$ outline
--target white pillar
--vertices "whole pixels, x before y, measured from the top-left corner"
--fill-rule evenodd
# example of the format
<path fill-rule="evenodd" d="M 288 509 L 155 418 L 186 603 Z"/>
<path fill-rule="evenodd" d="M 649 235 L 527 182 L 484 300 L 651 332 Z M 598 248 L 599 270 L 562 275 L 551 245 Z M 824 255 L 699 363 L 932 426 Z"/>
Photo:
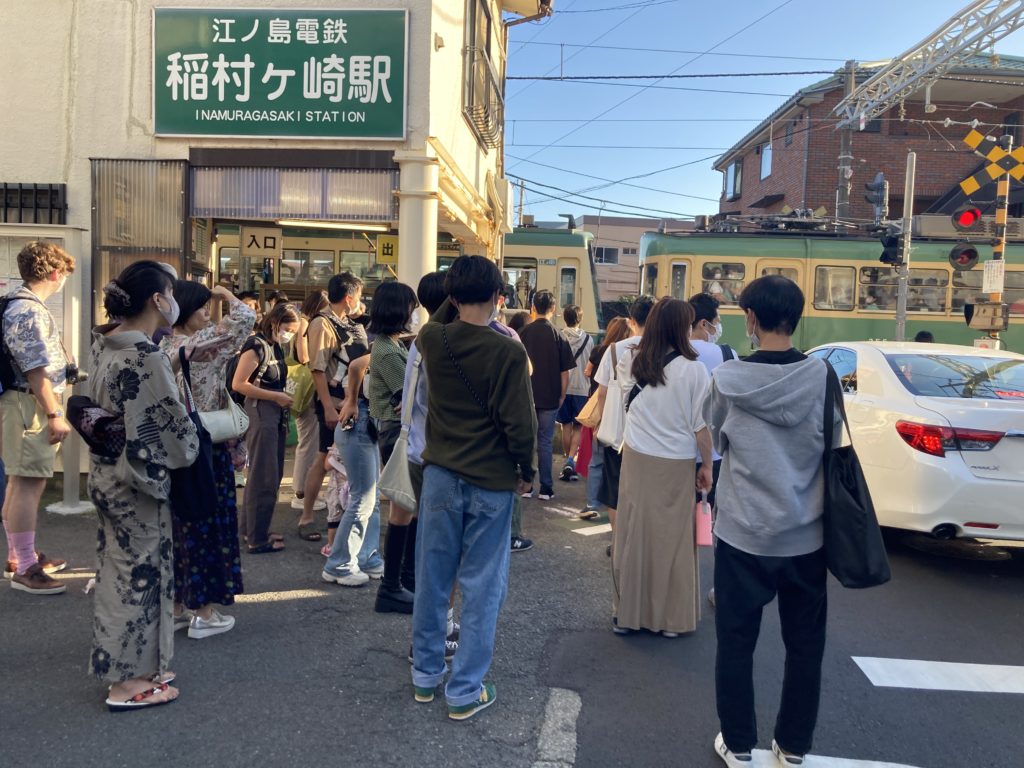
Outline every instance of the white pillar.
<path fill-rule="evenodd" d="M 437 158 L 418 152 L 395 152 L 395 158 L 400 168 L 399 213 L 399 251 L 397 272 L 399 280 L 415 288 L 423 276 L 437 269 L 438 208 L 439 190 L 439 168 Z"/>

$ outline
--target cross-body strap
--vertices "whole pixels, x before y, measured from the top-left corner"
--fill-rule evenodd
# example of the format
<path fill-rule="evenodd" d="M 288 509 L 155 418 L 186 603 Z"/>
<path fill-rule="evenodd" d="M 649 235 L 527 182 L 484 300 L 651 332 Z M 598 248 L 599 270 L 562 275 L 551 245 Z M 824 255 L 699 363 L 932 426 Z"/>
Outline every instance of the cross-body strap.
<path fill-rule="evenodd" d="M 631 404 L 647 385 L 646 383 L 643 384 L 635 383 L 628 396 L 625 409 L 628 413 Z M 665 369 L 674 360 L 681 356 L 681 353 L 677 351 L 673 351 L 666 356 L 664 364 Z"/>
<path fill-rule="evenodd" d="M 421 372 L 422 360 L 422 355 L 417 351 L 417 357 L 413 364 L 413 369 L 410 381 L 409 392 L 404 393 L 404 399 L 401 418 L 402 430 L 407 433 L 411 427 L 412 411 L 414 406 L 416 393 Z"/>
<path fill-rule="evenodd" d="M 826 464 L 831 454 L 834 440 L 834 415 L 836 407 L 838 407 L 844 424 L 848 433 L 852 435 L 846 413 L 844 400 L 837 375 L 828 361 L 824 361 L 826 368 L 826 383 L 824 417 L 824 455 Z"/>
<path fill-rule="evenodd" d="M 490 417 L 490 412 L 486 405 L 476 392 L 455 356 L 449 344 L 446 329 L 447 325 L 442 325 L 442 339 L 449 358 L 470 394 L 473 399 L 482 410 Z"/>
<path fill-rule="evenodd" d="M 722 352 L 723 362 L 735 359 L 735 353 L 729 345 L 725 344 L 719 345 L 719 347 Z"/>
<path fill-rule="evenodd" d="M 574 355 L 574 362 L 577 362 L 587 345 L 588 340 L 585 336 L 580 346 L 576 351 Z"/>

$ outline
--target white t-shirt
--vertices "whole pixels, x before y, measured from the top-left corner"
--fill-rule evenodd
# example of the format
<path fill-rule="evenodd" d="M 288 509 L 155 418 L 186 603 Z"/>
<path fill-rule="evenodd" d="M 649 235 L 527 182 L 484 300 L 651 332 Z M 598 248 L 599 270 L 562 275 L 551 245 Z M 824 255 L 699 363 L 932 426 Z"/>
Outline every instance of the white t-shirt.
<path fill-rule="evenodd" d="M 724 360 L 723 352 L 720 345 L 702 340 L 690 339 L 691 345 L 698 354 L 698 361 L 704 365 L 710 375 Z M 713 451 L 712 455 L 713 461 L 719 461 L 722 457 L 717 452 Z M 733 349 L 733 359 L 739 358 Z"/>
<path fill-rule="evenodd" d="M 695 434 L 706 426 L 702 414 L 704 401 L 710 391 L 710 376 L 703 364 L 680 357 L 671 361 L 665 368 L 666 383 L 660 386 L 648 385 L 634 398 L 626 415 L 625 442 L 632 449 L 647 455 L 670 459 L 694 459 L 698 455 Z"/>

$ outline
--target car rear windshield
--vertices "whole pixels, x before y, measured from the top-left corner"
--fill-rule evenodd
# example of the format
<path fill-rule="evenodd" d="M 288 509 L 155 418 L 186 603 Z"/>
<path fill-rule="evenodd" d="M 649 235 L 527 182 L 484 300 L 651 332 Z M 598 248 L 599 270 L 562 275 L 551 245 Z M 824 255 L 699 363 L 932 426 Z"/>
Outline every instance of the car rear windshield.
<path fill-rule="evenodd" d="M 916 395 L 936 397 L 1018 400 L 1024 404 L 1024 360 L 1005 358 L 942 354 L 888 354 L 886 358 L 898 378 L 908 391 Z"/>

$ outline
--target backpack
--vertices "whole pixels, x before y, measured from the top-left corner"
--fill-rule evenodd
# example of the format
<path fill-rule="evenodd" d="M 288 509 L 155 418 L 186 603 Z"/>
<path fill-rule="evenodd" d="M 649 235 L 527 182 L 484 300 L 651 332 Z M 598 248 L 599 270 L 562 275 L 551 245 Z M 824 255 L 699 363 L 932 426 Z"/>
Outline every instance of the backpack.
<path fill-rule="evenodd" d="M 241 351 L 231 357 L 226 367 L 225 376 L 225 385 L 230 398 L 236 403 L 244 406 L 245 397 L 236 391 L 231 385 L 242 353 Z M 263 376 L 269 364 L 269 360 L 272 355 L 267 354 L 268 343 L 259 339 L 262 349 L 256 351 L 260 361 L 252 374 L 248 379 L 248 383 L 252 383 Z"/>
<path fill-rule="evenodd" d="M 4 326 L 6 310 L 13 301 L 20 300 L 33 300 L 43 304 L 36 296 L 20 296 L 8 295 L 0 298 L 0 388 L 0 392 L 13 389 L 17 376 L 16 370 L 13 358 L 4 339 Z"/>

